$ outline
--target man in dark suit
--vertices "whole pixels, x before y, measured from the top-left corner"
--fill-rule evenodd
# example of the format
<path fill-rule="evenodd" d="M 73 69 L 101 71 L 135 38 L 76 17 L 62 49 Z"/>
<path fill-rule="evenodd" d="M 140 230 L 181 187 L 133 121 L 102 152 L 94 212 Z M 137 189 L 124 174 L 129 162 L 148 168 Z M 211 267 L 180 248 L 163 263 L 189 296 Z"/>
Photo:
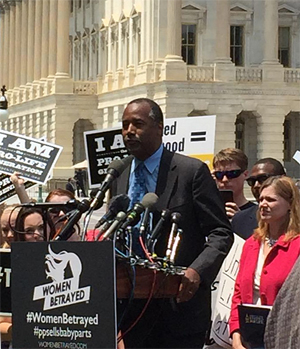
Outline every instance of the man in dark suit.
<path fill-rule="evenodd" d="M 233 235 L 224 208 L 214 181 L 206 165 L 201 161 L 178 154 L 170 152 L 164 148 L 162 143 L 163 129 L 163 116 L 160 108 L 154 101 L 144 98 L 132 101 L 128 104 L 123 114 L 122 122 L 123 126 L 122 133 L 127 148 L 134 157 L 133 161 L 113 184 L 112 195 L 127 193 L 130 197 L 133 191 L 134 173 L 139 163 L 143 162 L 145 166 L 144 172 L 147 192 L 155 192 L 158 196 L 157 211 L 168 209 L 181 214 L 180 226 L 183 230 L 182 238 L 176 260 L 174 264 L 187 267 L 184 273 L 176 300 L 172 299 L 152 300 L 142 318 L 124 338 L 126 348 L 202 348 L 205 336 L 210 320 L 210 286 L 216 275 L 233 242 Z M 138 316 L 144 305 L 144 301 L 135 300 L 130 306 L 122 322 L 121 329 L 123 333 Z M 158 256 L 164 256 L 168 237 L 168 229 L 161 234 L 156 246 L 156 252 Z M 153 227 L 157 222 L 159 215 L 154 214 Z"/>
<path fill-rule="evenodd" d="M 254 165 L 251 171 L 250 175 L 246 180 L 250 187 L 253 195 L 258 202 L 259 199 L 259 194 L 262 183 L 269 177 L 274 176 L 286 175 L 285 171 L 281 163 L 277 160 L 273 158 L 264 158 L 257 161 Z M 238 212 L 232 219 L 232 228 L 235 233 L 245 239 L 249 238 L 253 233 L 254 229 L 256 229 L 258 224 L 257 219 L 257 210 L 258 206 L 256 205 L 242 211 Z"/>

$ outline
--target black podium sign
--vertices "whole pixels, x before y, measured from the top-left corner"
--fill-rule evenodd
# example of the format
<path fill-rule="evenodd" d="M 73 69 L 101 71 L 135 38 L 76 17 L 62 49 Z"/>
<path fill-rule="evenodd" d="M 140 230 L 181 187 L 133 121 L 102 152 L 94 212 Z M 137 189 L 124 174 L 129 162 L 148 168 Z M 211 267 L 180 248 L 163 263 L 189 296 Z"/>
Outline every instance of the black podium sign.
<path fill-rule="evenodd" d="M 11 270 L 10 249 L 0 249 L 0 282 L 1 296 L 0 311 L 0 315 L 4 316 L 11 315 Z"/>
<path fill-rule="evenodd" d="M 12 302 L 13 324 L 13 348 L 116 348 L 116 311 L 115 288 L 114 247 L 111 241 L 103 242 L 22 242 L 13 244 L 11 257 L 12 271 Z"/>

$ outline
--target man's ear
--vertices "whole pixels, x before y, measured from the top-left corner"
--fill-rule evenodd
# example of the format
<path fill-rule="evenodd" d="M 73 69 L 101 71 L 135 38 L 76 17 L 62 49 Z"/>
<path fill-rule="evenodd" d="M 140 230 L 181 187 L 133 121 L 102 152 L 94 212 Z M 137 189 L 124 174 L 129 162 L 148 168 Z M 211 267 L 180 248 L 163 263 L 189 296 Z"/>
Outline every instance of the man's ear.
<path fill-rule="evenodd" d="M 248 176 L 249 171 L 247 170 L 243 172 L 243 173 L 246 179 Z"/>
<path fill-rule="evenodd" d="M 161 122 L 158 123 L 158 129 L 159 127 L 161 137 L 163 137 L 163 128 L 164 130 L 163 123 Z"/>

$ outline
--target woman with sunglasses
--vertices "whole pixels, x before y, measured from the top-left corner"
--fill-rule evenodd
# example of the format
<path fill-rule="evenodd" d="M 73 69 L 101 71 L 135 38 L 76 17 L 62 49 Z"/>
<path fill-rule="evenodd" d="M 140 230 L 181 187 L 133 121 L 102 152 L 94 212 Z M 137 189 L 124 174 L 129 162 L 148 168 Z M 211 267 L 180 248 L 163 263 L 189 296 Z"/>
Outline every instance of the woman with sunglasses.
<path fill-rule="evenodd" d="M 250 238 L 245 243 L 241 257 L 239 270 L 235 285 L 234 295 L 232 299 L 231 314 L 229 322 L 230 330 L 233 340 L 233 349 L 243 349 L 242 338 L 239 330 L 240 326 L 238 312 L 238 305 L 242 303 L 272 306 L 277 294 L 300 254 L 300 194 L 292 179 L 287 177 L 270 177 L 263 183 L 260 190 L 259 203 L 258 227 Z"/>
<path fill-rule="evenodd" d="M 52 220 L 54 224 L 56 232 L 57 232 L 58 234 L 65 224 L 67 220 L 67 213 L 71 211 L 73 209 L 66 205 L 64 208 L 53 208 L 49 209 L 49 213 Z M 48 194 L 48 195 L 45 200 L 45 202 L 54 203 L 62 203 L 75 199 L 75 198 L 74 194 L 67 190 L 66 190 L 60 188 L 53 190 Z M 77 233 L 73 232 L 75 233 L 67 240 L 70 241 L 80 241 L 80 237 Z"/>

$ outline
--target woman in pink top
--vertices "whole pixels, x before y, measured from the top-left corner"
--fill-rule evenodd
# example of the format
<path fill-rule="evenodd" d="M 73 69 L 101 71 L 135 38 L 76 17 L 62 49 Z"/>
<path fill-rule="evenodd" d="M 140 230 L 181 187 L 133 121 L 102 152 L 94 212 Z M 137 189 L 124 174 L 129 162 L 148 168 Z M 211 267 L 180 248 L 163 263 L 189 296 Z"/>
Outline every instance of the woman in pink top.
<path fill-rule="evenodd" d="M 272 305 L 278 292 L 291 270 L 300 253 L 300 198 L 299 191 L 291 178 L 285 177 L 271 177 L 263 183 L 260 192 L 258 218 L 259 224 L 252 237 L 247 240 L 244 246 L 240 261 L 239 272 L 236 281 L 234 293 L 232 300 L 231 313 L 229 324 L 231 333 L 233 340 L 232 347 L 235 349 L 243 349 L 242 339 L 239 330 L 238 305 L 244 303 L 262 305 Z"/>

